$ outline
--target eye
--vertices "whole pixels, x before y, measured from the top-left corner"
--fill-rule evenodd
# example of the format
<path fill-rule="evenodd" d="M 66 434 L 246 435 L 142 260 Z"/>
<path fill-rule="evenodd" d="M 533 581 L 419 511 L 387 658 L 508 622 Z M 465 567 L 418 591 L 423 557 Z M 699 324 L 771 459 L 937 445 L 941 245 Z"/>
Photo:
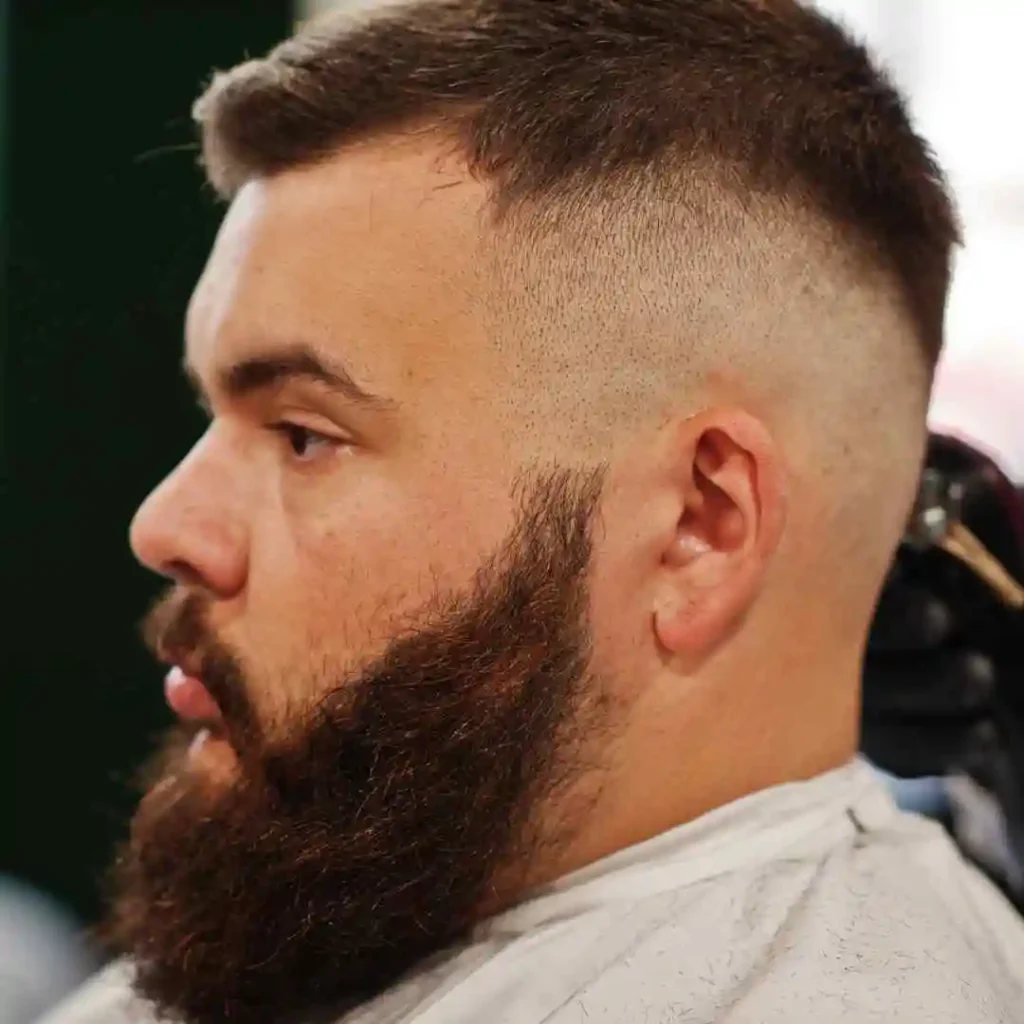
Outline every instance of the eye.
<path fill-rule="evenodd" d="M 291 457 L 300 462 L 308 462 L 318 457 L 336 450 L 343 442 L 337 439 L 295 423 L 283 421 L 271 425 L 269 429 L 283 438 L 287 445 Z"/>

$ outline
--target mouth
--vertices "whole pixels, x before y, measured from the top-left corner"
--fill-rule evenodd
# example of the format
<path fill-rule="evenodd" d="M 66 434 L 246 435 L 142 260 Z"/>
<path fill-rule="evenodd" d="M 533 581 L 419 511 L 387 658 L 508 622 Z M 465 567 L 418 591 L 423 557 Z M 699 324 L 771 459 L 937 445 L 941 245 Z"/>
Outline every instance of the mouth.
<path fill-rule="evenodd" d="M 228 736 L 225 720 L 219 707 L 200 677 L 175 664 L 167 673 L 164 686 L 167 703 L 192 735 L 185 758 L 190 765 L 201 767 L 204 772 L 225 781 L 232 778 L 236 765 L 236 751 Z"/>

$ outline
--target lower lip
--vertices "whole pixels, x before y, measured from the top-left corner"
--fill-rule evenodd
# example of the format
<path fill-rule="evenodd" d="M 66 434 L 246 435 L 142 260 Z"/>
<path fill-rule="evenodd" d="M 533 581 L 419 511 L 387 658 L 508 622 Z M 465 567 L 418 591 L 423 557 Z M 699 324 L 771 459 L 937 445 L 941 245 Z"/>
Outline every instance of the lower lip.
<path fill-rule="evenodd" d="M 221 718 L 220 709 L 201 680 L 187 675 L 179 667 L 174 667 L 168 673 L 164 682 L 165 699 L 172 710 L 183 720 L 201 722 L 218 722 Z"/>

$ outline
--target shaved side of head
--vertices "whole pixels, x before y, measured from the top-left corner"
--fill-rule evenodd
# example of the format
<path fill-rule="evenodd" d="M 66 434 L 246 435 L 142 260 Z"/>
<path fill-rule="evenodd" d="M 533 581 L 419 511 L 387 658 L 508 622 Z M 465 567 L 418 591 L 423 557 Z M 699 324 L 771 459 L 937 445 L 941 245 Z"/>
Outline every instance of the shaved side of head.
<path fill-rule="evenodd" d="M 773 196 L 744 196 L 710 175 L 696 176 L 675 194 L 613 198 L 569 215 L 544 216 L 525 209 L 499 228 L 487 269 L 494 283 L 492 337 L 508 348 L 515 372 L 510 381 L 509 429 L 547 433 L 560 454 L 600 458 L 636 430 L 675 415 L 693 415 L 715 402 L 742 402 L 767 422 L 788 453 L 790 471 L 809 486 L 822 539 L 840 555 L 858 554 L 846 575 L 847 589 L 859 573 L 873 588 L 899 539 L 915 490 L 926 437 L 925 418 L 933 367 L 920 353 L 914 316 L 894 275 L 811 207 Z M 805 533 L 801 543 L 810 566 L 822 555 Z"/>

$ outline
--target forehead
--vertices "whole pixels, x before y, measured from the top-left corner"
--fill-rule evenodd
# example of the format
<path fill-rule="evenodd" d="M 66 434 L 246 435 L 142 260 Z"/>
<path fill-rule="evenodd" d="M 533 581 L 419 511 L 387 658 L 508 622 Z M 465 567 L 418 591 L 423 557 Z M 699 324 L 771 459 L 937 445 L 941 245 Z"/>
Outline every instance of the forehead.
<path fill-rule="evenodd" d="M 321 347 L 382 382 L 412 381 L 479 347 L 486 189 L 432 139 L 403 138 L 360 145 L 321 163 L 248 183 L 232 201 L 187 314 L 188 360 L 203 377 L 213 366 L 244 359 L 257 346 L 299 340 Z"/>

